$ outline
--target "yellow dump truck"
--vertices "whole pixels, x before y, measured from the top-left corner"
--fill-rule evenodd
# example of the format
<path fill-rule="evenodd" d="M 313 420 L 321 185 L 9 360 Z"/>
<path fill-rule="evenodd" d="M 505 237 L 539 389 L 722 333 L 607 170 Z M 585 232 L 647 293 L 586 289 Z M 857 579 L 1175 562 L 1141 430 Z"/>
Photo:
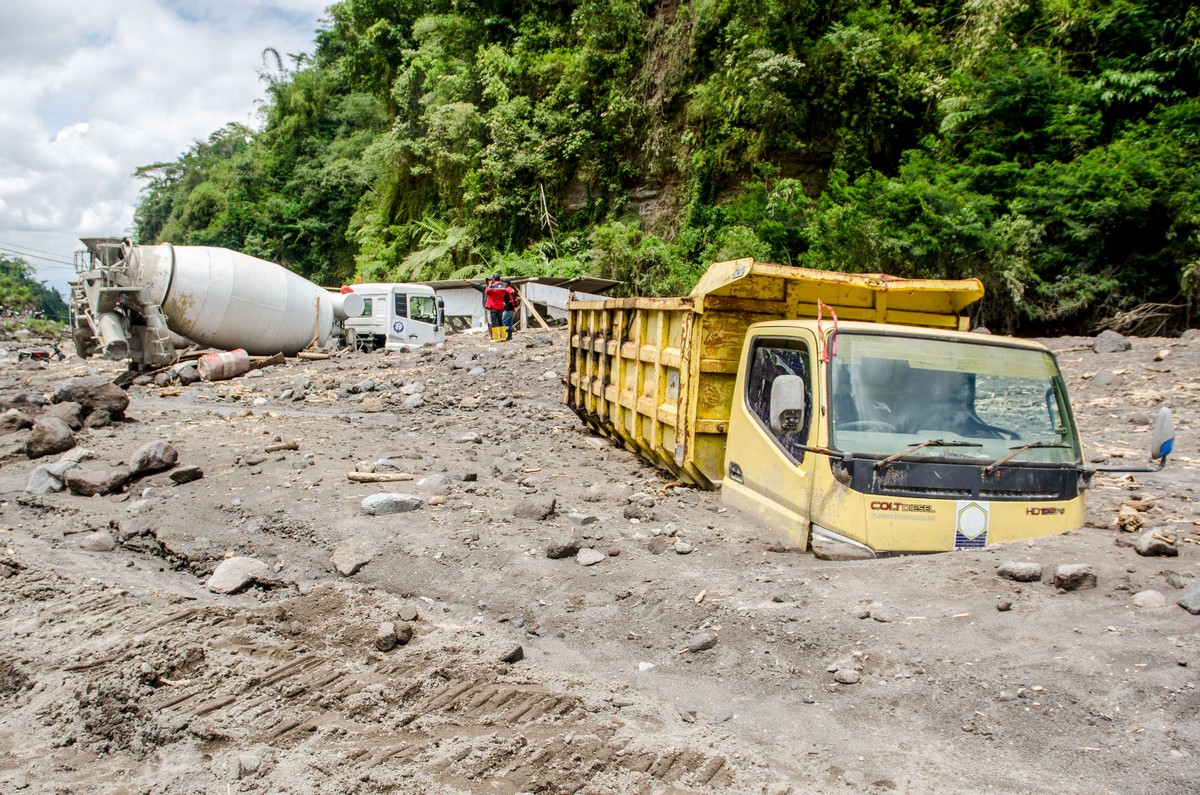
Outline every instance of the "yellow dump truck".
<path fill-rule="evenodd" d="M 1083 525 L 1088 477 L 1065 385 L 1053 354 L 1035 342 L 969 332 L 965 310 L 984 295 L 979 280 L 923 280 L 872 274 L 845 274 L 739 260 L 714 264 L 687 297 L 570 302 L 566 401 L 586 424 L 697 487 L 722 489 L 723 501 L 787 533 L 798 545 L 830 558 L 872 557 L 884 553 L 938 552 L 1065 532 Z M 1164 464 L 1174 436 L 1166 408 L 1156 424 L 1151 456 L 1160 464 L 1112 471 L 1153 471 Z"/>

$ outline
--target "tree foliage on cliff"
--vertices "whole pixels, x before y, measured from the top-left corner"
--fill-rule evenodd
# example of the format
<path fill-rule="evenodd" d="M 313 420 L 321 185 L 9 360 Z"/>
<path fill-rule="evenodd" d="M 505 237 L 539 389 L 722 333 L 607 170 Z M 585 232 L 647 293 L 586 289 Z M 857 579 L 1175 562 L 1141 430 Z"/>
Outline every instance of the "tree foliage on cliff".
<path fill-rule="evenodd" d="M 68 309 L 61 295 L 43 282 L 36 280 L 34 269 L 22 258 L 0 253 L 0 309 L 5 317 L 45 319 L 61 323 L 67 321 Z"/>
<path fill-rule="evenodd" d="M 989 289 L 980 319 L 1005 328 L 1084 324 L 1147 300 L 1200 306 L 1200 11 L 1168 0 L 803 0 L 590 0 L 502 3 L 491 0 L 342 0 L 332 5 L 311 57 L 264 52 L 262 129 L 228 125 L 171 162 L 141 169 L 148 181 L 135 220 L 139 240 L 228 246 L 283 263 L 318 281 L 430 279 L 493 272 L 609 275 L 640 294 L 685 292 L 712 260 L 742 256 L 821 268 L 934 277 L 980 277 Z"/>

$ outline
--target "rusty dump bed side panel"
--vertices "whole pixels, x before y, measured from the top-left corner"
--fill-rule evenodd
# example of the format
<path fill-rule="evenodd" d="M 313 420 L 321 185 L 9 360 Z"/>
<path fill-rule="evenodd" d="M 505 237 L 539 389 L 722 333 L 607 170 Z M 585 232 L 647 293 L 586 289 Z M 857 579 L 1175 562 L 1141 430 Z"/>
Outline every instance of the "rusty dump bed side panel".
<path fill-rule="evenodd" d="M 983 296 L 982 284 L 974 279 L 956 281 L 909 279 L 873 274 L 845 274 L 739 260 L 713 264 L 689 296 L 674 298 L 635 298 L 570 302 L 566 401 L 588 426 L 677 475 L 683 481 L 710 489 L 720 482 L 724 464 L 725 438 L 743 340 L 748 326 L 766 320 L 816 318 L 819 300 L 835 310 L 840 320 L 854 320 L 965 331 L 964 309 Z"/>

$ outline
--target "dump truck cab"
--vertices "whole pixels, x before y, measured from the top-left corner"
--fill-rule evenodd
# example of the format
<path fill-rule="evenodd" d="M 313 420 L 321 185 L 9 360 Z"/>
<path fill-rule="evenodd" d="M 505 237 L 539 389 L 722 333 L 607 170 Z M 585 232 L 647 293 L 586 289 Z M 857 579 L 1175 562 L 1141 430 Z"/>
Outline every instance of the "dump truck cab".
<path fill-rule="evenodd" d="M 848 274 L 754 262 L 748 259 L 713 264 L 688 296 L 570 302 L 566 401 L 587 425 L 698 488 L 721 488 L 725 502 L 788 534 L 800 546 L 825 557 L 871 557 L 883 553 L 940 552 L 1060 533 L 1083 526 L 1088 477 L 1065 385 L 1053 354 L 1036 342 L 969 332 L 966 309 L 984 295 L 980 281 L 912 279 L 880 274 Z M 1154 429 L 1150 455 L 1158 467 L 1119 467 L 1110 471 L 1161 470 L 1174 441 L 1170 410 L 1163 408 Z"/>
<path fill-rule="evenodd" d="M 749 327 L 730 413 L 723 500 L 786 531 L 797 542 L 827 556 L 856 557 L 885 552 L 931 552 L 984 547 L 987 543 L 1049 535 L 1081 527 L 1086 509 L 1081 447 L 1064 383 L 1053 354 L 1038 343 L 962 332 L 854 322 L 819 328 L 816 321 L 775 321 Z"/>

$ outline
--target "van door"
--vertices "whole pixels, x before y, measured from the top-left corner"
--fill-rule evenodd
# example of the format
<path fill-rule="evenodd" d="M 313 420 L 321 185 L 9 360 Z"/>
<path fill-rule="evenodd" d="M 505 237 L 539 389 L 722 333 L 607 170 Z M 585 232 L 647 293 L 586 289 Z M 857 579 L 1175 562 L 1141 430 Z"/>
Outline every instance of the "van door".
<path fill-rule="evenodd" d="M 722 492 L 724 501 L 788 533 L 802 549 L 808 544 L 814 466 L 818 456 L 803 449 L 813 445 L 820 416 L 815 400 L 813 354 L 817 343 L 810 331 L 801 329 L 776 337 L 767 330 L 746 340 L 731 412 Z M 779 397 L 783 391 L 791 395 L 792 409 L 781 423 Z"/>
<path fill-rule="evenodd" d="M 389 332 L 389 344 L 396 346 L 433 344 L 444 340 L 444 333 L 442 329 L 442 314 L 439 310 L 438 300 L 435 296 L 417 293 L 395 292 L 393 300 L 394 314 Z"/>

